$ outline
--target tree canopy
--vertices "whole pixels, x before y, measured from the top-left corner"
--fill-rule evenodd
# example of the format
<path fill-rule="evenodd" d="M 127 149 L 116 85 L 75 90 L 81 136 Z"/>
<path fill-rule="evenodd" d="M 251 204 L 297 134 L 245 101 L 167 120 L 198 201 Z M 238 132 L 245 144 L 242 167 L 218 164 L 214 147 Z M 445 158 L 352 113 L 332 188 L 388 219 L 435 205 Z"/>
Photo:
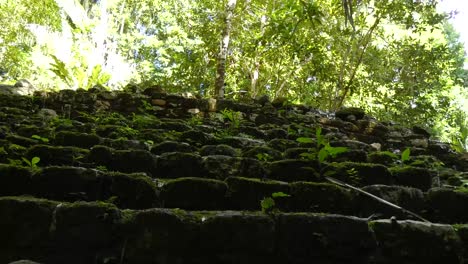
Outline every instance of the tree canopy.
<path fill-rule="evenodd" d="M 250 0 L 195 1 L 184 0 L 0 0 L 0 72 L 5 83 L 26 77 L 38 87 L 46 89 L 77 88 L 89 88 L 96 84 L 114 88 L 122 87 L 129 83 L 158 84 L 170 92 L 192 92 L 202 95 L 235 98 L 253 98 L 266 94 L 273 98 L 283 97 L 294 103 L 305 103 L 324 110 L 335 110 L 343 106 L 357 106 L 365 109 L 377 118 L 408 124 L 422 124 L 444 141 L 450 141 L 460 150 L 466 150 L 468 143 L 468 105 L 467 100 L 468 71 L 464 69 L 465 53 L 457 33 L 448 21 L 449 15 L 437 12 L 438 0 L 274 0 L 270 1 Z"/>

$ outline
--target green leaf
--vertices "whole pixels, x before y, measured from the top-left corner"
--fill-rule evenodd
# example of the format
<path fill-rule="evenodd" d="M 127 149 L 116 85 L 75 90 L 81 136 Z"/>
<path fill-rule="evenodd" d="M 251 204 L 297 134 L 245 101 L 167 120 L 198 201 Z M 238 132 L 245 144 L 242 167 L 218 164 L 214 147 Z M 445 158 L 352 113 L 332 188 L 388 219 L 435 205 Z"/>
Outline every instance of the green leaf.
<path fill-rule="evenodd" d="M 31 163 L 32 167 L 33 167 L 38 163 L 40 162 L 40 158 L 36 156 L 32 158 Z"/>
<path fill-rule="evenodd" d="M 302 157 L 309 160 L 315 160 L 316 158 L 316 157 L 315 153 L 302 153 L 301 152 L 300 157 Z"/>
<path fill-rule="evenodd" d="M 273 192 L 271 196 L 274 198 L 283 197 L 290 197 L 290 195 L 283 192 L 275 192 L 274 194 Z"/>
<path fill-rule="evenodd" d="M 302 143 L 313 143 L 313 139 L 312 138 L 304 137 L 300 137 L 296 139 L 297 142 Z"/>
<path fill-rule="evenodd" d="M 322 148 L 322 150 L 321 148 L 318 154 L 318 159 L 320 163 L 324 162 L 329 155 L 328 150 L 327 152 L 326 148 Z"/>
<path fill-rule="evenodd" d="M 343 153 L 348 151 L 348 148 L 344 147 L 331 147 L 328 143 L 325 148 L 328 152 L 328 154 L 332 157 L 336 157 L 337 154 Z"/>
<path fill-rule="evenodd" d="M 24 157 L 22 157 L 23 162 L 27 164 L 28 166 L 32 167 L 32 165 L 31 161 L 28 160 Z"/>
<path fill-rule="evenodd" d="M 401 161 L 404 162 L 409 160 L 410 154 L 410 148 L 407 148 L 402 152 L 401 157 Z"/>
<path fill-rule="evenodd" d="M 275 202 L 273 198 L 269 197 L 268 197 L 261 200 L 261 207 L 263 212 L 267 212 L 271 211 L 271 209 L 275 206 Z"/>

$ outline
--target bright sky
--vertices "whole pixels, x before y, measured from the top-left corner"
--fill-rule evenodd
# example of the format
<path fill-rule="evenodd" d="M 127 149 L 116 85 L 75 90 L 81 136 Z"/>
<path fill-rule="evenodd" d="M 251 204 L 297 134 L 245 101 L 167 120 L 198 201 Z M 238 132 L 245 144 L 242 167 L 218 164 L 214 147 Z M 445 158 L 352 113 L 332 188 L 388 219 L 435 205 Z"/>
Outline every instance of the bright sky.
<path fill-rule="evenodd" d="M 455 28 L 460 34 L 460 41 L 465 44 L 465 52 L 468 52 L 468 1 L 464 0 L 441 0 L 439 4 L 440 10 L 446 12 L 456 11 L 459 13 L 455 17 L 451 19 L 451 22 Z"/>

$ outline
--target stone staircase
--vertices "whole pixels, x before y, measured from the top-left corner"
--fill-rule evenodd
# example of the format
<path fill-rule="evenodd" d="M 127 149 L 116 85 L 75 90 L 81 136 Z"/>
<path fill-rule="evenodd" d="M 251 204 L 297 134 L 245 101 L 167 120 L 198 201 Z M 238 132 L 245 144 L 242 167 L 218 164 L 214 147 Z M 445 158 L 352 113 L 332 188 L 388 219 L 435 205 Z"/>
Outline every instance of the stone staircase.
<path fill-rule="evenodd" d="M 452 151 L 449 145 L 432 140 L 427 132 L 419 127 L 407 128 L 395 124 L 379 122 L 358 109 L 348 108 L 333 114 L 321 112 L 307 106 L 273 102 L 266 100 L 244 103 L 227 100 L 200 99 L 165 93 L 151 86 L 143 91 L 68 90 L 24 96 L 9 94 L 0 96 L 0 264 L 26 259 L 39 263 L 159 263 L 163 264 L 208 263 L 378 263 L 468 263 L 468 158 Z M 331 183 L 327 178 L 339 180 L 401 207 L 406 210 L 394 208 L 353 189 Z M 325 141 L 332 151 L 320 161 L 319 154 L 325 146 Z M 333 150 L 344 146 L 347 150 L 333 155 Z M 412 153 L 404 159 L 401 154 L 407 149 Z M 408 214 L 407 209 L 421 218 Z"/>

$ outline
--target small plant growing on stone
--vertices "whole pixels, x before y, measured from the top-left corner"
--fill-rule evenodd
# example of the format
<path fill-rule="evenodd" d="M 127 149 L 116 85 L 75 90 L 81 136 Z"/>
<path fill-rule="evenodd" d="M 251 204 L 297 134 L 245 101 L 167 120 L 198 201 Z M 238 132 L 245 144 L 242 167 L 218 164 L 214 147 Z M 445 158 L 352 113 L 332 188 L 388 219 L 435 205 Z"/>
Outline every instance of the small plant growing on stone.
<path fill-rule="evenodd" d="M 332 147 L 322 134 L 322 130 L 321 127 L 317 127 L 316 132 L 316 145 L 319 153 L 302 153 L 301 156 L 310 159 L 315 159 L 321 164 L 329 157 L 335 158 L 339 154 L 349 150 L 345 147 Z M 301 143 L 312 143 L 314 139 L 307 137 L 300 137 L 295 140 Z"/>
<path fill-rule="evenodd" d="M 410 157 L 410 148 L 406 148 L 401 154 L 401 159 L 402 165 L 405 161 L 409 161 Z"/>
<path fill-rule="evenodd" d="M 107 172 L 108 171 L 107 167 L 103 165 L 100 165 L 95 168 L 100 171 Z"/>
<path fill-rule="evenodd" d="M 193 115 L 188 121 L 187 119 L 187 123 L 192 126 L 202 125 L 203 123 L 203 118 L 198 115 Z"/>
<path fill-rule="evenodd" d="M 222 119 L 222 121 L 226 120 L 227 119 L 229 121 L 231 128 L 235 128 L 235 129 L 239 128 L 242 117 L 241 113 L 239 112 L 234 111 L 230 109 L 225 109 L 220 111 Z"/>
<path fill-rule="evenodd" d="M 267 162 L 273 159 L 268 153 L 258 153 L 257 155 L 256 153 L 256 158 L 261 161 L 266 162 Z"/>
<path fill-rule="evenodd" d="M 220 111 L 220 115 L 218 115 L 218 119 L 219 118 L 221 122 L 225 122 L 227 120 L 229 124 L 229 126 L 225 132 L 226 133 L 221 133 L 221 137 L 233 135 L 237 134 L 239 129 L 242 118 L 242 116 L 241 112 L 237 112 L 229 109 L 225 109 Z"/>
<path fill-rule="evenodd" d="M 22 161 L 29 167 L 34 170 L 38 169 L 37 163 L 41 162 L 40 161 L 40 158 L 36 156 L 34 157 L 30 160 L 30 161 L 24 157 L 22 157 Z"/>
<path fill-rule="evenodd" d="M 261 200 L 260 204 L 262 209 L 262 212 L 269 214 L 275 213 L 279 211 L 279 210 L 276 206 L 275 198 L 289 197 L 291 196 L 287 194 L 282 192 L 275 192 L 269 197 L 265 197 L 265 198 Z"/>

